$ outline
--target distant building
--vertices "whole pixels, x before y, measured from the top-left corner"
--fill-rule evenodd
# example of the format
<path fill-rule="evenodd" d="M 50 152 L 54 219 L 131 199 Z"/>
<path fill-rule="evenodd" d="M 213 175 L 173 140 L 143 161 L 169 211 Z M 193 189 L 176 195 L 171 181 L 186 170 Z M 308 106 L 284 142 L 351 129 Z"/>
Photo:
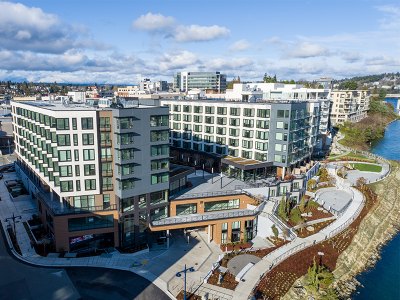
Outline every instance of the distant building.
<path fill-rule="evenodd" d="M 322 85 L 324 89 L 331 89 L 332 91 L 333 87 L 333 81 L 335 81 L 331 78 L 321 78 L 317 80 L 317 86 Z"/>
<path fill-rule="evenodd" d="M 341 124 L 345 122 L 356 122 L 360 121 L 367 116 L 367 113 L 369 109 L 370 101 L 370 90 L 345 90 L 335 91 L 337 90 L 331 92 L 331 99 L 332 105 L 330 117 L 332 125 Z"/>
<path fill-rule="evenodd" d="M 13 97 L 13 100 L 16 101 L 37 101 L 41 100 L 41 97 L 39 96 L 25 96 L 21 97 Z"/>
<path fill-rule="evenodd" d="M 192 89 L 204 89 L 208 93 L 220 93 L 226 89 L 226 75 L 219 72 L 178 72 L 174 77 L 174 90 L 178 89 L 181 91 L 188 91 Z"/>
<path fill-rule="evenodd" d="M 69 93 L 68 91 L 68 96 L 71 97 L 73 102 L 75 102 L 84 103 L 86 98 L 85 92 L 81 91 L 70 91 Z"/>

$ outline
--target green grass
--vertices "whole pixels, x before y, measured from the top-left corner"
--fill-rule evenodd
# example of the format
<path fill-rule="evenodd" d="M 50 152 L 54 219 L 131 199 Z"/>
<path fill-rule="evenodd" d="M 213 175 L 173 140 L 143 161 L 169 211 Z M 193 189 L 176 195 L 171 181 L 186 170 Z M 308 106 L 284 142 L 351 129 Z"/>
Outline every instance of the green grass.
<path fill-rule="evenodd" d="M 338 157 L 339 158 L 344 160 L 345 159 L 351 160 L 351 158 L 354 158 L 366 160 L 370 162 L 375 162 L 375 160 L 373 159 L 369 159 L 369 158 L 365 156 L 360 154 L 350 153 L 344 156 Z M 331 157 L 327 159 L 330 160 L 334 160 L 337 158 L 335 157 Z"/>
<path fill-rule="evenodd" d="M 352 163 L 350 164 L 355 166 L 353 167 L 360 171 L 378 172 L 381 172 L 382 170 L 382 166 L 378 165 L 374 165 L 359 163 Z"/>

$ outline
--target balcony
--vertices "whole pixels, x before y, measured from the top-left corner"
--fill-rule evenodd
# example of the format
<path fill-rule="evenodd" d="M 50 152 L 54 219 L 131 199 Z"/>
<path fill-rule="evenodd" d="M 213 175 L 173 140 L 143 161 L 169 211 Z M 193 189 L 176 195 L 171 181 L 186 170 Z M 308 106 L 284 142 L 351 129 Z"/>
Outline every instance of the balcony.
<path fill-rule="evenodd" d="M 110 124 L 106 124 L 104 125 L 100 125 L 100 132 L 111 132 L 111 126 Z"/>

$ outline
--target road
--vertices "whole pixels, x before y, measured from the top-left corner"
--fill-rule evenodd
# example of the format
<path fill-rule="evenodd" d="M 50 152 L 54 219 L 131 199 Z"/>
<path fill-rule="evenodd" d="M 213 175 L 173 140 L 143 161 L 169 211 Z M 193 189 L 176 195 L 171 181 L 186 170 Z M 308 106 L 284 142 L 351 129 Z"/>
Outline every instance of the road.
<path fill-rule="evenodd" d="M 15 258 L 6 245 L 5 234 L 1 227 L 0 250 L 0 300 L 75 300 L 79 299 L 88 300 L 151 300 L 149 299 L 169 300 L 170 298 L 161 290 L 149 281 L 133 273 L 125 271 L 101 268 L 78 267 L 64 268 L 46 268 L 33 266 L 22 262 Z"/>

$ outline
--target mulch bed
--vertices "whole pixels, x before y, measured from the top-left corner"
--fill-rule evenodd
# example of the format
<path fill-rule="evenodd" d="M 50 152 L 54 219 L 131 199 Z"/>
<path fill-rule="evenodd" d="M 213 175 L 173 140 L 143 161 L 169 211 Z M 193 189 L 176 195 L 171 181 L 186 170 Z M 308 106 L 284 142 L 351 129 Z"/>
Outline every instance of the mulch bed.
<path fill-rule="evenodd" d="M 317 207 L 311 206 L 306 206 L 304 212 L 305 213 L 313 212 L 311 217 L 301 217 L 306 221 L 304 222 L 308 222 L 325 218 L 328 218 L 334 216 L 332 213 L 328 212 L 329 213 L 324 213 L 324 212 L 317 209 Z M 290 220 L 291 213 L 287 222 L 287 223 L 291 228 L 299 224 L 294 223 L 291 219 Z"/>
<path fill-rule="evenodd" d="M 186 292 L 186 299 L 189 300 L 202 300 L 202 297 L 196 295 L 192 293 Z M 183 290 L 177 295 L 176 299 L 179 300 L 183 300 L 184 298 L 184 292 Z"/>
<path fill-rule="evenodd" d="M 12 242 L 14 248 L 16 252 L 20 254 L 21 256 L 22 254 L 22 253 L 19 246 L 17 241 L 16 236 L 15 236 L 12 228 L 8 228 L 7 230 Z"/>
<path fill-rule="evenodd" d="M 31 227 L 34 226 L 41 225 L 42 223 L 40 219 L 36 219 L 34 220 L 29 220 L 27 221 L 28 223 Z"/>
<path fill-rule="evenodd" d="M 217 270 L 214 270 L 212 274 L 208 280 L 207 283 L 217 286 L 219 286 L 227 289 L 234 290 L 239 283 L 239 282 L 235 280 L 235 276 L 228 271 L 226 271 L 225 275 Z M 221 274 L 224 276 L 221 284 L 218 284 L 219 274 Z"/>
<path fill-rule="evenodd" d="M 350 244 L 362 220 L 374 206 L 377 201 L 377 195 L 371 190 L 364 193 L 367 199 L 367 202 L 373 205 L 365 205 L 358 218 L 351 223 L 349 227 L 339 234 L 330 239 L 301 251 L 286 259 L 269 272 L 265 276 L 257 287 L 255 293 L 256 299 L 267 299 L 276 300 L 283 297 L 298 278 L 306 274 L 310 265 L 311 267 L 315 256 L 316 263 L 325 266 L 331 271 L 335 270 L 338 257 Z M 323 252 L 325 255 L 318 255 L 318 252 Z"/>
<path fill-rule="evenodd" d="M 299 238 L 304 238 L 313 235 L 317 233 L 323 229 L 336 220 L 337 219 L 334 219 L 326 221 L 319 223 L 314 224 L 312 225 L 308 225 L 314 227 L 314 230 L 312 231 L 308 231 L 307 229 L 303 229 L 303 231 L 302 231 L 299 229 L 296 230 L 296 233 Z"/>

